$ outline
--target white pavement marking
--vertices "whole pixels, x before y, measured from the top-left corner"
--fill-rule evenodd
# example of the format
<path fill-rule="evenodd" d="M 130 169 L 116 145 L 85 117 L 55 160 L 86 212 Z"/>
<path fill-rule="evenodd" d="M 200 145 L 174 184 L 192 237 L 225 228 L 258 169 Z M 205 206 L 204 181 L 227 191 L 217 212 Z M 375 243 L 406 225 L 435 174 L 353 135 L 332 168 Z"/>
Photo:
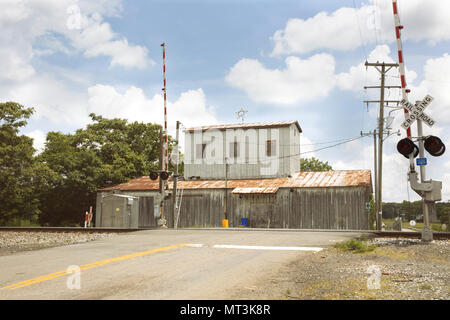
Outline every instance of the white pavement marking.
<path fill-rule="evenodd" d="M 323 250 L 323 248 L 315 247 L 289 247 L 267 246 L 256 246 L 234 245 L 214 245 L 213 248 L 221 248 L 238 249 L 259 250 L 271 250 L 292 251 L 313 251 L 317 252 Z"/>
<path fill-rule="evenodd" d="M 270 250 L 291 251 L 312 251 L 317 252 L 323 250 L 323 248 L 317 247 L 290 247 L 268 246 L 256 246 L 236 245 L 213 245 L 212 248 L 238 249 L 257 250 Z M 201 244 L 188 244 L 185 246 L 189 247 L 193 247 L 197 248 L 208 247 L 207 245 Z"/>

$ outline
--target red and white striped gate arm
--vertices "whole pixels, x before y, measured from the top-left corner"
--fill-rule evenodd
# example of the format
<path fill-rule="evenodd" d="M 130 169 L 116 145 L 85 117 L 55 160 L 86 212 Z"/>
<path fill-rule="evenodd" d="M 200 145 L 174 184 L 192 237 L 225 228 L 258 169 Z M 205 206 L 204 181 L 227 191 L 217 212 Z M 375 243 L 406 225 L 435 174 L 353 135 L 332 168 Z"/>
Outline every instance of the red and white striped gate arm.
<path fill-rule="evenodd" d="M 163 48 L 163 65 L 164 85 L 164 89 L 163 87 L 164 95 L 164 140 L 165 138 L 164 145 L 164 152 L 163 163 L 164 163 L 163 167 L 165 171 L 168 171 L 168 143 L 167 122 L 167 106 L 166 85 L 166 74 L 165 53 L 165 47 L 166 47 L 165 43 L 160 44 Z"/>
<path fill-rule="evenodd" d="M 405 74 L 404 60 L 403 55 L 400 30 L 404 28 L 401 26 L 398 15 L 398 11 L 397 0 L 392 0 L 394 17 L 396 37 L 398 52 L 398 60 L 401 80 L 402 94 L 402 99 L 407 99 L 407 94 Z M 411 129 L 410 126 L 407 130 L 407 137 L 411 139 Z M 408 113 L 408 109 L 404 109 L 405 117 L 406 118 Z"/>

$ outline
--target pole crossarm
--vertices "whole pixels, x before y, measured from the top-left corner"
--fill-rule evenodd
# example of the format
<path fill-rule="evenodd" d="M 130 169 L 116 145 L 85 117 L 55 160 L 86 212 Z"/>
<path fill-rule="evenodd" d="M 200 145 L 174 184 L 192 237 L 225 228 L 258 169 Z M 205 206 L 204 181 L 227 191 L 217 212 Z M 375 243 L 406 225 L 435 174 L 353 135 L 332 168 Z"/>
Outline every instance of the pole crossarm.
<path fill-rule="evenodd" d="M 378 62 L 374 63 L 370 63 L 366 61 L 365 64 L 366 67 L 371 66 L 376 67 L 380 66 L 391 67 L 389 68 L 395 67 L 399 67 L 399 64 L 397 63 L 387 63 L 381 62 L 383 63 Z"/>
<path fill-rule="evenodd" d="M 364 89 L 376 88 L 380 89 L 382 87 L 380 86 L 364 86 Z M 401 89 L 401 86 L 385 86 L 385 88 L 396 88 Z"/>
<path fill-rule="evenodd" d="M 378 100 L 365 100 L 362 102 L 367 103 L 379 103 L 382 101 Z M 400 100 L 384 100 L 385 103 L 400 103 Z"/>

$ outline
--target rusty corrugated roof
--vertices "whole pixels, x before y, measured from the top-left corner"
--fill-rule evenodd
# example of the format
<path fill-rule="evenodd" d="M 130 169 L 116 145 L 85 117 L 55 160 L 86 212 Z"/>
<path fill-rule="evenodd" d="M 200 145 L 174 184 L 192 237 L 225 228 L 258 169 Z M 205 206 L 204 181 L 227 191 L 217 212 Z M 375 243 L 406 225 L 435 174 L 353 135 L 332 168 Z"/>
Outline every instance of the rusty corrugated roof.
<path fill-rule="evenodd" d="M 317 172 L 300 172 L 291 177 L 259 179 L 250 179 L 228 180 L 227 185 L 227 189 L 244 188 L 304 188 L 327 187 L 340 187 L 363 186 L 367 186 L 372 189 L 370 170 L 335 170 L 337 171 Z M 158 180 L 154 181 L 150 180 L 148 176 L 143 176 L 118 185 L 102 188 L 98 191 L 116 190 L 133 191 L 158 190 L 159 186 Z M 216 189 L 225 188 L 225 180 L 188 180 L 178 182 L 179 188 L 188 189 Z M 172 182 L 169 180 L 169 188 L 172 189 Z"/>
<path fill-rule="evenodd" d="M 235 188 L 232 192 L 234 194 L 272 194 L 277 192 L 279 188 L 280 187 L 251 187 L 247 188 L 237 187 L 239 188 Z"/>
<path fill-rule="evenodd" d="M 246 123 L 236 124 L 231 124 L 215 125 L 196 127 L 189 128 L 184 131 L 188 131 L 203 130 L 201 131 L 216 129 L 220 130 L 233 129 L 250 129 L 263 128 L 284 127 L 289 126 L 295 124 L 299 131 L 302 132 L 302 130 L 298 122 L 299 121 L 280 121 L 276 122 L 268 122 L 256 123 L 252 123 L 244 124 Z"/>

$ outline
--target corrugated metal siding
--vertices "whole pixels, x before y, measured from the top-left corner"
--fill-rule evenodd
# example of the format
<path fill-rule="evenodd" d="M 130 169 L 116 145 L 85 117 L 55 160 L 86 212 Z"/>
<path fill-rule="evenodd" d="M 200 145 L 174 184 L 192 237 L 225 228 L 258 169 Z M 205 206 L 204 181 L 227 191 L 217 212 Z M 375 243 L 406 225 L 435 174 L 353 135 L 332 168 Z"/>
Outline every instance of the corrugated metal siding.
<path fill-rule="evenodd" d="M 262 176 L 266 178 L 275 177 L 288 176 L 300 171 L 299 168 L 292 171 L 291 164 L 292 159 L 298 159 L 298 153 L 291 153 L 291 149 L 290 145 L 294 143 L 291 138 L 291 126 L 272 128 L 270 126 L 262 131 L 255 131 L 258 129 L 250 128 L 254 132 L 250 132 L 241 128 L 233 132 L 234 136 L 228 136 L 226 131 L 221 131 L 214 133 L 221 142 L 222 149 L 220 159 L 216 160 L 207 153 L 204 159 L 198 159 L 196 155 L 196 144 L 204 143 L 200 134 L 192 133 L 187 132 L 185 136 L 185 177 L 200 177 L 203 179 L 225 179 L 225 158 L 228 158 L 228 162 L 230 163 L 228 175 L 228 179 L 245 179 L 258 177 Z M 243 158 L 239 161 L 230 156 L 229 151 L 229 143 L 235 141 L 240 143 L 240 154 Z M 276 140 L 276 155 L 273 157 L 266 158 L 265 148 L 266 140 L 272 140 Z M 265 169 L 267 160 L 274 161 L 276 164 L 275 170 L 266 173 Z M 253 136 L 255 134 L 247 146 L 246 142 L 249 135 Z M 252 152 L 248 151 L 249 147 L 253 148 Z M 205 139 L 209 142 L 209 137 Z"/>

